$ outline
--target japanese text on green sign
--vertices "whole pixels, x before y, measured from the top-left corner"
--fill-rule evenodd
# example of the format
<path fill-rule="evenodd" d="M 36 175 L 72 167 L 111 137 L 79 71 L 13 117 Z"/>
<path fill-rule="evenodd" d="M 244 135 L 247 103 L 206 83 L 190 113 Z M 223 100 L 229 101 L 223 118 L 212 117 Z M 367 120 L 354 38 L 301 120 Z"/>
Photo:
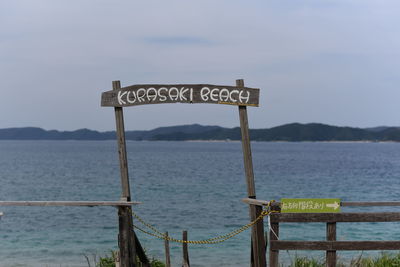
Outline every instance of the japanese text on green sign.
<path fill-rule="evenodd" d="M 284 213 L 321 213 L 340 212 L 340 199 L 294 199 L 282 198 L 281 201 L 281 212 Z"/>

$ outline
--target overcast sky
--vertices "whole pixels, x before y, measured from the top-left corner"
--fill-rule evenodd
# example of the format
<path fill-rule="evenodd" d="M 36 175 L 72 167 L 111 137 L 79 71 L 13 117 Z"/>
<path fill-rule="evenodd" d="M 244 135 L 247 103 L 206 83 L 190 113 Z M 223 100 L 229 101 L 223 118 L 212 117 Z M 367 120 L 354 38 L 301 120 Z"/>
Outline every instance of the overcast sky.
<path fill-rule="evenodd" d="M 113 108 L 100 107 L 101 92 L 111 90 L 112 80 L 120 80 L 123 86 L 147 83 L 207 83 L 233 86 L 236 79 L 243 78 L 247 86 L 261 89 L 260 108 L 248 107 L 250 128 L 264 128 L 292 122 L 320 122 L 334 125 L 364 127 L 383 125 L 400 126 L 400 0 L 270 0 L 238 1 L 234 0 L 168 1 L 39 0 L 33 1 L 1 0 L 0 6 L 0 128 L 34 126 L 50 129 L 69 130 L 84 128 L 99 130 L 111 130 L 115 129 Z M 163 126 L 198 123 L 206 125 L 238 126 L 238 112 L 235 106 L 196 104 L 160 104 L 125 108 L 126 129 L 148 129 Z"/>

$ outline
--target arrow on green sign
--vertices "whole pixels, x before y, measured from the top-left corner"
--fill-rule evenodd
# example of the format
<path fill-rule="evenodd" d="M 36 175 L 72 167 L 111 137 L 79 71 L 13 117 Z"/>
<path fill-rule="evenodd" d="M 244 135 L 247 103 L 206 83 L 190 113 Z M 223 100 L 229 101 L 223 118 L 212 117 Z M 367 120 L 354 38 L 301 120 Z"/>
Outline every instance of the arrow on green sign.
<path fill-rule="evenodd" d="M 340 212 L 340 199 L 294 199 L 282 198 L 281 201 L 281 212 L 284 213 L 335 213 Z"/>

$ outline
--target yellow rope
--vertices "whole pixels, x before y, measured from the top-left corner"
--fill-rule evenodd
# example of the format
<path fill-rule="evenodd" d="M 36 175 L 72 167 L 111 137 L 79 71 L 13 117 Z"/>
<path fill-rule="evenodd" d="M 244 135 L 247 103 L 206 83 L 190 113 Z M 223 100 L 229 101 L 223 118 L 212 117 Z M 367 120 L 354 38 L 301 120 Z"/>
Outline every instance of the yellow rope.
<path fill-rule="evenodd" d="M 136 229 L 148 235 L 161 239 L 179 243 L 196 244 L 214 244 L 221 243 L 235 236 L 248 229 L 266 216 L 275 211 L 271 211 L 269 207 L 271 206 L 271 201 L 268 205 L 268 210 L 263 210 L 257 218 L 251 222 L 243 226 L 224 235 L 222 235 L 212 238 L 201 240 L 182 240 L 173 238 L 161 232 L 151 225 L 139 217 L 136 213 L 132 212 L 133 216 L 141 223 L 148 228 L 154 233 L 147 231 L 141 228 L 136 225 L 133 225 Z"/>

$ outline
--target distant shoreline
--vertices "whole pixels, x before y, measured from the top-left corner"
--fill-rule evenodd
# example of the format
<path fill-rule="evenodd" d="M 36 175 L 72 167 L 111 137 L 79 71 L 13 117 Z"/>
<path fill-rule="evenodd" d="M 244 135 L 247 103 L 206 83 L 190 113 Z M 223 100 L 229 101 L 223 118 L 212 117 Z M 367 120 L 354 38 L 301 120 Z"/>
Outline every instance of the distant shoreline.
<path fill-rule="evenodd" d="M 400 127 L 389 127 L 383 126 L 372 128 L 364 128 L 341 127 L 328 125 L 317 123 L 304 124 L 296 123 L 293 123 L 271 128 L 261 129 L 250 129 L 250 137 L 252 141 L 273 142 L 377 142 L 400 142 Z M 146 131 L 125 131 L 126 140 L 137 141 L 166 141 L 215 142 L 236 142 L 241 140 L 241 132 L 239 127 L 231 128 L 226 128 L 218 126 L 206 126 L 196 124 L 186 125 L 166 127 L 162 127 Z M 46 130 L 34 127 L 26 127 L 24 128 L 14 128 L 0 129 L 0 140 L 92 140 L 103 141 L 116 139 L 116 135 L 115 131 L 109 131 L 101 132 L 88 129 L 81 129 L 74 131 L 68 131 Z"/>

